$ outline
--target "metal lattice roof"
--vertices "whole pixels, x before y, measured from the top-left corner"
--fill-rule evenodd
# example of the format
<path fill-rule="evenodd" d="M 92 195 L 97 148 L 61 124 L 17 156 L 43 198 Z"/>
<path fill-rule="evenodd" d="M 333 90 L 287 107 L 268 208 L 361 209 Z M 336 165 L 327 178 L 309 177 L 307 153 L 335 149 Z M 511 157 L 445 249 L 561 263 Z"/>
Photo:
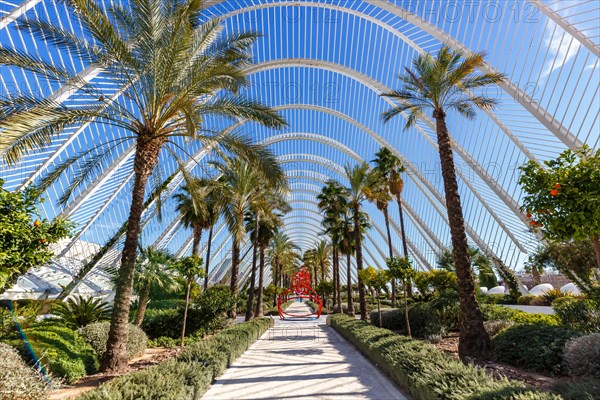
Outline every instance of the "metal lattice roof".
<path fill-rule="evenodd" d="M 485 72 L 503 71 L 509 79 L 492 95 L 500 99 L 500 107 L 492 112 L 479 111 L 474 122 L 450 115 L 448 122 L 457 166 L 468 241 L 518 269 L 539 240 L 529 230 L 519 206 L 523 194 L 518 185 L 518 167 L 528 160 L 542 161 L 556 157 L 563 150 L 587 144 L 596 149 L 600 143 L 599 101 L 600 5 L 596 0 L 568 1 L 519 0 L 514 2 L 487 0 L 447 2 L 401 0 L 209 1 L 203 17 L 222 17 L 227 31 L 256 30 L 264 34 L 254 48 L 255 65 L 248 70 L 252 83 L 246 93 L 278 109 L 290 125 L 282 132 L 246 122 L 238 125 L 276 152 L 291 182 L 293 211 L 285 217 L 285 232 L 305 250 L 317 241 L 322 228 L 315 198 L 324 182 L 332 177 L 344 183 L 343 165 L 370 160 L 381 146 L 387 146 L 410 168 L 405 178 L 406 230 L 410 255 L 420 268 L 433 268 L 437 254 L 450 240 L 433 122 L 426 119 L 404 133 L 402 117 L 383 125 L 380 116 L 393 102 L 379 94 L 399 86 L 396 78 L 418 53 L 437 51 L 443 44 L 464 52 L 487 51 Z M 65 208 L 57 205 L 66 181 L 58 181 L 46 191 L 41 211 L 47 217 L 66 216 L 76 223 L 76 235 L 58 246 L 56 259 L 48 266 L 32 272 L 20 281 L 20 286 L 36 293 L 66 283 L 119 229 L 128 216 L 133 174 L 132 167 L 134 148 L 131 142 L 123 142 L 115 149 L 103 172 L 73 194 Z M 69 53 L 59 53 L 32 33 L 14 28 L 19 16 L 42 17 L 76 33 L 81 30 L 62 3 L 50 0 L 0 1 L 0 45 L 33 52 L 55 63 L 81 72 L 80 77 L 97 83 L 111 101 L 120 101 L 123 88 L 96 69 Z M 18 189 L 42 176 L 52 165 L 92 146 L 100 135 L 116 140 L 124 132 L 93 123 L 67 129 L 45 149 L 26 156 L 17 167 L 0 166 L 0 176 L 9 190 Z M 171 196 L 181 184 L 182 176 L 175 177 L 164 194 L 163 218 L 159 221 L 154 203 L 143 212 L 143 244 L 154 245 L 182 256 L 191 250 L 191 232 L 181 226 Z M 0 92 L 43 94 L 71 106 L 84 102 L 87 95 L 61 88 L 15 68 L 4 68 L 0 73 Z M 374 224 L 365 241 L 365 261 L 372 266 L 384 266 L 386 244 L 383 217 L 373 204 L 364 205 Z M 226 275 L 230 257 L 230 236 L 221 220 L 214 229 L 211 281 L 217 281 Z M 107 291 L 107 281 L 100 267 L 116 263 L 124 242 L 121 236 L 77 290 L 84 291 Z M 200 167 L 190 160 L 188 167 L 203 175 L 213 155 L 209 149 L 187 145 Z M 167 159 L 159 167 L 163 177 L 177 170 L 174 161 Z M 399 227 L 392 222 L 394 252 L 401 248 Z M 248 259 L 242 264 L 242 281 L 248 277 Z M 392 204 L 389 215 L 397 215 L 397 206 Z"/>

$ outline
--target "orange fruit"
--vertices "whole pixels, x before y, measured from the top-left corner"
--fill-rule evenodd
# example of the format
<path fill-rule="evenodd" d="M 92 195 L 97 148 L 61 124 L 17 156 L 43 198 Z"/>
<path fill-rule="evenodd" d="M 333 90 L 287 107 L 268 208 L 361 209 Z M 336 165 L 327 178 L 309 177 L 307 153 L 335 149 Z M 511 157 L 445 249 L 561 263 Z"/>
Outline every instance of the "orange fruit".
<path fill-rule="evenodd" d="M 559 192 L 558 191 L 557 189 L 554 189 L 550 191 L 550 194 L 553 196 L 557 196 Z"/>

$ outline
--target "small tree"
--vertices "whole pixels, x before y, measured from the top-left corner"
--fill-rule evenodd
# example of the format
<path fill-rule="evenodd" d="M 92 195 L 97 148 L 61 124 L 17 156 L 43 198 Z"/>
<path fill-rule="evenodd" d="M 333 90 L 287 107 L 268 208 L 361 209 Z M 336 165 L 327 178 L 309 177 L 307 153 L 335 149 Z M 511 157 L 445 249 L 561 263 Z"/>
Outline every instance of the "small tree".
<path fill-rule="evenodd" d="M 332 281 L 320 281 L 315 290 L 322 296 L 324 305 L 327 307 L 327 302 L 330 294 L 332 294 L 334 290 L 334 285 Z"/>
<path fill-rule="evenodd" d="M 194 255 L 186 257 L 180 259 L 175 262 L 174 267 L 185 280 L 186 282 L 186 300 L 184 314 L 183 326 L 181 336 L 181 347 L 184 347 L 185 332 L 186 328 L 187 315 L 190 299 L 191 288 L 194 280 L 202 277 L 204 273 L 203 267 L 203 261 L 201 257 Z"/>
<path fill-rule="evenodd" d="M 401 258 L 393 257 L 386 260 L 389 272 L 392 278 L 400 280 L 403 286 L 404 296 L 405 319 L 407 330 L 407 334 L 410 338 L 411 334 L 407 300 L 407 286 L 416 273 L 407 257 Z"/>
<path fill-rule="evenodd" d="M 359 276 L 362 281 L 370 288 L 377 300 L 378 320 L 378 326 L 381 327 L 382 325 L 381 309 L 380 304 L 380 295 L 387 285 L 391 280 L 391 277 L 387 271 L 383 270 L 378 270 L 370 266 L 363 270 L 359 271 Z"/>
<path fill-rule="evenodd" d="M 61 239 L 69 236 L 71 227 L 70 223 L 63 219 L 58 218 L 51 222 L 45 219 L 41 219 L 35 205 L 43 201 L 38 190 L 32 187 L 28 187 L 21 191 L 10 192 L 2 188 L 4 181 L 0 179 L 0 293 L 15 284 L 18 278 L 32 268 L 44 265 L 54 256 L 53 252 L 49 249 L 49 245 L 57 242 Z"/>
<path fill-rule="evenodd" d="M 532 160 L 521 167 L 520 183 L 526 194 L 524 198 L 522 208 L 525 212 L 532 230 L 541 231 L 546 239 L 563 242 L 572 241 L 592 240 L 595 251 L 597 268 L 600 268 L 600 199 L 600 149 L 595 151 L 585 146 L 577 150 L 566 150 L 555 160 L 545 161 L 543 167 Z"/>

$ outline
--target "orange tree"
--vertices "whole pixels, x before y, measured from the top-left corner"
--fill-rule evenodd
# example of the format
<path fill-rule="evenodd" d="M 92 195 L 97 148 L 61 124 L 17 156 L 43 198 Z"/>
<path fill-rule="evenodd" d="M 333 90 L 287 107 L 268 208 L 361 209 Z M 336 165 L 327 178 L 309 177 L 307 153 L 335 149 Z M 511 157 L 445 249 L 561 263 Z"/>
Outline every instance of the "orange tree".
<path fill-rule="evenodd" d="M 71 224 L 61 218 L 50 221 L 40 218 L 36 205 L 42 200 L 39 196 L 39 191 L 32 187 L 26 188 L 22 191 L 10 192 L 2 188 L 3 182 L 0 178 L 0 294 L 15 283 L 17 279 L 31 268 L 44 265 L 55 254 L 49 249 L 49 245 L 57 242 L 62 238 L 69 236 Z"/>
<path fill-rule="evenodd" d="M 541 231 L 546 239 L 559 242 L 592 240 L 596 257 L 596 264 L 600 269 L 600 150 L 595 151 L 584 145 L 581 149 L 573 150 L 566 150 L 555 160 L 545 161 L 543 167 L 532 160 L 521 167 L 520 183 L 526 194 L 524 198 L 522 208 L 525 212 L 532 230 Z"/>

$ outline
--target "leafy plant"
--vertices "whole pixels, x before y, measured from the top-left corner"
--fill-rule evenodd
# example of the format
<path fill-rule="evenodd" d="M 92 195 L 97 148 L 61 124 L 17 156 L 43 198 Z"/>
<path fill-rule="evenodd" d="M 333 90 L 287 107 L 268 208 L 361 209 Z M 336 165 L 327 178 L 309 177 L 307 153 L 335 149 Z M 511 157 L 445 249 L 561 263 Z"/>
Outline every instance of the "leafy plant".
<path fill-rule="evenodd" d="M 7 344 L 0 343 L 0 398 L 4 400 L 37 400 L 46 398 L 51 385 L 39 371 L 27 366 L 16 350 Z"/>
<path fill-rule="evenodd" d="M 182 258 L 176 261 L 173 268 L 186 280 L 186 293 L 185 304 L 181 334 L 181 346 L 183 347 L 185 343 L 185 337 L 187 318 L 190 299 L 191 288 L 195 280 L 202 277 L 204 273 L 203 266 L 203 259 L 197 255 L 191 255 L 191 256 Z"/>
<path fill-rule="evenodd" d="M 563 353 L 565 345 L 569 340 L 577 336 L 578 334 L 561 327 L 538 324 L 516 325 L 501 332 L 492 339 L 494 353 L 496 360 L 515 366 L 542 373 L 559 374 L 563 371 Z"/>
<path fill-rule="evenodd" d="M 110 320 L 111 309 L 109 304 L 97 298 L 77 296 L 68 299 L 64 302 L 56 303 L 52 311 L 56 315 L 60 317 L 67 325 L 73 328 L 79 328 L 94 322 Z"/>
<path fill-rule="evenodd" d="M 98 368 L 98 359 L 92 347 L 87 343 L 74 331 L 66 327 L 46 324 L 23 329 L 23 337 L 27 338 L 27 343 L 20 337 L 15 336 L 5 342 L 16 348 L 26 361 L 34 363 L 38 361 L 55 376 L 62 378 L 68 383 L 72 383 L 86 375 L 96 372 Z"/>
<path fill-rule="evenodd" d="M 108 338 L 108 333 L 110 326 L 110 322 L 106 321 L 88 324 L 84 327 L 78 329 L 77 332 L 86 342 L 92 346 L 99 358 L 103 356 L 106 351 L 106 345 Z M 133 324 L 129 324 L 127 340 L 127 352 L 130 359 L 143 354 L 146 348 L 147 342 L 147 336 L 140 328 Z"/>
<path fill-rule="evenodd" d="M 369 265 L 366 269 L 359 271 L 359 278 L 363 281 L 365 285 L 373 291 L 373 294 L 377 301 L 378 326 L 382 327 L 381 326 L 381 306 L 379 293 L 383 290 L 391 279 L 390 271 L 381 270 L 377 270 Z M 409 327 L 408 323 L 406 327 Z"/>
<path fill-rule="evenodd" d="M 600 149 L 594 150 L 586 145 L 576 150 L 569 149 L 560 154 L 556 160 L 545 161 L 543 166 L 534 161 L 530 161 L 521 167 L 521 176 L 519 182 L 526 194 L 523 200 L 522 209 L 526 212 L 533 230 L 538 230 L 542 232 L 545 238 L 561 242 L 570 241 L 592 240 L 596 255 L 596 268 L 600 268 L 600 207 L 596 206 L 600 203 Z"/>
<path fill-rule="evenodd" d="M 51 222 L 40 218 L 37 205 L 44 200 L 40 197 L 41 191 L 32 187 L 28 187 L 20 191 L 10 192 L 2 188 L 4 181 L 0 178 L 0 294 L 17 282 L 17 278 L 32 268 L 41 266 L 48 262 L 55 254 L 49 249 L 49 245 L 56 243 L 61 239 L 69 236 L 72 225 L 66 220 L 59 218 Z"/>
<path fill-rule="evenodd" d="M 600 332 L 600 305 L 594 301 L 583 299 L 577 299 L 568 297 L 564 297 L 556 300 L 551 304 L 561 324 L 565 327 L 569 329 L 585 333 Z"/>
<path fill-rule="evenodd" d="M 414 277 L 416 272 L 413 268 L 407 255 L 403 258 L 390 257 L 385 261 L 388 268 L 389 274 L 392 278 L 400 280 L 403 290 L 405 316 L 406 330 L 408 336 L 411 337 L 411 332 L 408 308 L 408 287 Z"/>

